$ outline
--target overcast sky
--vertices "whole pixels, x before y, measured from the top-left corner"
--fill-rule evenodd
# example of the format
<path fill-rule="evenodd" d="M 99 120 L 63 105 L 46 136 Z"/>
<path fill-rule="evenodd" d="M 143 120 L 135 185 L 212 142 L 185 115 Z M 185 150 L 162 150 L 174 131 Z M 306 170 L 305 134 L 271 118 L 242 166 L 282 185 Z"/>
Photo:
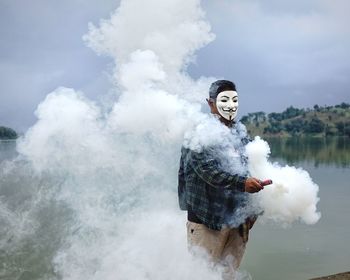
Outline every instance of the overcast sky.
<path fill-rule="evenodd" d="M 240 98 L 240 115 L 256 111 L 280 111 L 291 105 L 299 107 L 311 107 L 315 104 L 331 105 L 350 101 L 350 0 L 215 0 L 203 1 L 203 7 L 216 37 L 214 41 L 197 53 L 196 63 L 188 67 L 191 77 L 208 76 L 222 77 L 236 81 Z M 5 125 L 23 131 L 35 122 L 34 112 L 39 102 L 43 100 L 48 93 L 60 86 L 71 87 L 82 91 L 90 98 L 97 99 L 109 90 L 108 74 L 113 66 L 111 59 L 97 55 L 83 43 L 82 36 L 87 33 L 89 21 L 98 24 L 100 18 L 108 18 L 110 13 L 118 6 L 119 1 L 113 0 L 27 0 L 0 0 L 0 126 Z"/>

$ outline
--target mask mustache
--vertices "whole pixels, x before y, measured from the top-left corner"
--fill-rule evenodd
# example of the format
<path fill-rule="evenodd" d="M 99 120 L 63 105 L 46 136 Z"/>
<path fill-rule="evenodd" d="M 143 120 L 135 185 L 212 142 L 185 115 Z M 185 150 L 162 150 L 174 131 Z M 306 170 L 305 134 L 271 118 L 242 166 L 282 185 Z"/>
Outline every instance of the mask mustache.
<path fill-rule="evenodd" d="M 232 113 L 237 111 L 237 108 L 231 108 L 229 109 L 221 109 L 226 112 Z"/>

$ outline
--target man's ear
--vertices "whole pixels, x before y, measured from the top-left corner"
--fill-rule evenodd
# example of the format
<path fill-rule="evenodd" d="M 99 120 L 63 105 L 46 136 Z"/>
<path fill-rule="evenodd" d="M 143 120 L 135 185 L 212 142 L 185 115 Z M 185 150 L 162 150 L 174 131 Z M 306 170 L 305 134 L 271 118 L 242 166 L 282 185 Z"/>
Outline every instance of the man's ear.
<path fill-rule="evenodd" d="M 210 99 L 206 98 L 206 100 L 210 109 L 210 110 L 212 113 L 215 112 L 215 105 L 213 104 L 215 104 L 213 99 L 209 98 Z"/>
<path fill-rule="evenodd" d="M 211 107 L 212 106 L 214 102 L 213 99 L 209 98 L 210 99 L 206 98 L 206 100 L 209 106 Z"/>

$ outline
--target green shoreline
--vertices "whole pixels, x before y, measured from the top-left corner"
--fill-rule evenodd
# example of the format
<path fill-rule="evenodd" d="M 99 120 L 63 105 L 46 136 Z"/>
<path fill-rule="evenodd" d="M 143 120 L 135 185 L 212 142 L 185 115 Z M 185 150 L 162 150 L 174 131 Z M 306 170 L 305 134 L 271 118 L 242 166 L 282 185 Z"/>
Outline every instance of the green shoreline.
<path fill-rule="evenodd" d="M 327 279 L 336 280 L 349 280 L 350 278 L 350 270 L 349 272 L 345 272 L 332 275 L 319 277 L 310 279 L 311 280 L 323 280 Z"/>
<path fill-rule="evenodd" d="M 241 118 L 241 122 L 246 125 L 248 133 L 252 136 L 259 135 L 263 137 L 280 137 L 284 138 L 297 136 L 300 137 L 310 137 L 319 138 L 327 136 L 350 137 L 350 104 L 344 103 L 333 106 L 321 106 L 315 105 L 313 109 L 299 109 L 292 106 L 280 113 L 273 112 L 268 114 L 261 112 L 249 113 Z"/>
<path fill-rule="evenodd" d="M 14 140 L 18 138 L 19 137 L 17 132 L 13 129 L 8 127 L 2 126 L 0 126 L 0 140 Z"/>

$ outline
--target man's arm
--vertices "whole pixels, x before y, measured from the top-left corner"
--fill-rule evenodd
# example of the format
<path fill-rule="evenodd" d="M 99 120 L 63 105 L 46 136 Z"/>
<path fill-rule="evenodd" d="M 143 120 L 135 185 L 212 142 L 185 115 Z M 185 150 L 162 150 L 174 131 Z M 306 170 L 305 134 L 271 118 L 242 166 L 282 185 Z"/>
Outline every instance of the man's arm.
<path fill-rule="evenodd" d="M 220 169 L 219 166 L 220 166 L 217 160 L 203 152 L 195 152 L 190 150 L 187 157 L 188 165 L 189 163 L 198 176 L 208 184 L 212 186 L 217 188 L 230 189 L 237 190 L 243 192 L 255 193 L 263 189 L 258 179 L 251 177 L 241 176 L 237 174 L 231 174 Z"/>
<path fill-rule="evenodd" d="M 185 185 L 184 173 L 183 158 L 184 151 L 182 148 L 181 154 L 182 154 L 181 156 L 178 174 L 178 194 L 179 206 L 181 210 L 187 210 L 186 194 Z"/>
<path fill-rule="evenodd" d="M 217 160 L 203 152 L 195 152 L 190 150 L 187 156 L 187 161 L 193 169 L 198 176 L 208 184 L 216 188 L 231 189 L 241 191 L 243 192 L 245 189 L 245 182 L 248 177 L 238 175 L 238 174 L 233 175 L 220 169 L 219 166 L 220 166 Z"/>

